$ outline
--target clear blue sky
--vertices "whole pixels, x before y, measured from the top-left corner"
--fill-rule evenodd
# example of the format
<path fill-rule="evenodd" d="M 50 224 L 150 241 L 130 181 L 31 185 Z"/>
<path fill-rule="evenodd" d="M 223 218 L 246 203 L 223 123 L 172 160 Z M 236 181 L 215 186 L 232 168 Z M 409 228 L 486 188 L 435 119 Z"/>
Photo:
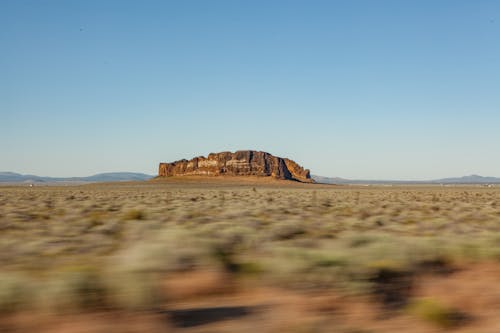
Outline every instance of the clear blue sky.
<path fill-rule="evenodd" d="M 423 179 L 472 174 L 500 176 L 500 1 L 449 0 L 379 1 L 216 1 L 43 1 L 1 0 L 0 8 L 0 170 L 55 176 L 80 176 L 109 171 L 133 171 L 154 174 L 160 161 L 171 161 L 225 150 L 256 149 L 291 158 L 320 175 L 370 179 Z"/>

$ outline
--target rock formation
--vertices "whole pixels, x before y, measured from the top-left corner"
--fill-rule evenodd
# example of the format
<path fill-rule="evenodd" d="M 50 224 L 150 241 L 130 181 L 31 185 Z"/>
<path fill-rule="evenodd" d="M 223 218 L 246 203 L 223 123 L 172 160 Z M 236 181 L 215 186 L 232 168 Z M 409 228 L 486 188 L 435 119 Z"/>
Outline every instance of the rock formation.
<path fill-rule="evenodd" d="M 180 176 L 192 175 L 215 176 L 225 175 L 232 176 L 268 176 L 280 179 L 294 180 L 304 182 L 313 182 L 310 176 L 309 170 L 305 169 L 290 159 L 277 157 L 265 152 L 246 150 L 245 151 L 212 153 L 205 157 L 196 157 L 188 161 L 184 159 L 170 163 L 160 163 L 159 168 L 159 177 Z"/>

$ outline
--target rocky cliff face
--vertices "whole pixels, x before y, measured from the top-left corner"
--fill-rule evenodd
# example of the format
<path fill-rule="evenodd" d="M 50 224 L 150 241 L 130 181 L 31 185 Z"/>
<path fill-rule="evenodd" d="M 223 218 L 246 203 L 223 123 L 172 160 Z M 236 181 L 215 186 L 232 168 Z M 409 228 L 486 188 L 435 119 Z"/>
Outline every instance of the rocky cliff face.
<path fill-rule="evenodd" d="M 190 160 L 185 159 L 170 163 L 160 163 L 159 168 L 159 177 L 194 175 L 215 176 L 221 175 L 238 176 L 268 176 L 280 179 L 296 180 L 303 182 L 313 182 L 310 176 L 309 170 L 305 169 L 293 161 L 286 158 L 277 157 L 265 152 L 245 150 L 247 151 L 212 153 L 206 157 L 197 157 Z"/>

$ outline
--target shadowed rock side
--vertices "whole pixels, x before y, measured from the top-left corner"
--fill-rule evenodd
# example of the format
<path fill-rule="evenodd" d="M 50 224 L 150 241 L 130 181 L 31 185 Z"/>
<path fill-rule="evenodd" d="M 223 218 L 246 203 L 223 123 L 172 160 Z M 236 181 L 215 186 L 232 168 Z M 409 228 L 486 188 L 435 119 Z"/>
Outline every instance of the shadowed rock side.
<path fill-rule="evenodd" d="M 269 176 L 280 179 L 294 180 L 304 182 L 313 182 L 310 176 L 310 172 L 291 160 L 284 158 L 277 157 L 265 152 L 246 151 L 211 153 L 206 158 L 202 156 L 194 158 L 189 161 L 185 159 L 170 163 L 160 163 L 159 168 L 159 177 L 194 175 L 213 176 L 227 175 L 230 176 Z"/>

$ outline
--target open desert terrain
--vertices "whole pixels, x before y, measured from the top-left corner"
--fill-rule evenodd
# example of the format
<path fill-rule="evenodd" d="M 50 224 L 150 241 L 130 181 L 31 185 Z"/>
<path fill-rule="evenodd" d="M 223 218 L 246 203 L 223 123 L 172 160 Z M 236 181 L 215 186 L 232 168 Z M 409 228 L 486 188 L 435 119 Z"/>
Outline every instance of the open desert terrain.
<path fill-rule="evenodd" d="M 0 186 L 0 332 L 338 332 L 342 333 L 405 332 L 500 332 L 500 187 L 462 186 L 345 186 L 310 184 L 255 178 L 213 180 L 193 177 L 175 177 L 164 180 L 68 186 Z"/>

